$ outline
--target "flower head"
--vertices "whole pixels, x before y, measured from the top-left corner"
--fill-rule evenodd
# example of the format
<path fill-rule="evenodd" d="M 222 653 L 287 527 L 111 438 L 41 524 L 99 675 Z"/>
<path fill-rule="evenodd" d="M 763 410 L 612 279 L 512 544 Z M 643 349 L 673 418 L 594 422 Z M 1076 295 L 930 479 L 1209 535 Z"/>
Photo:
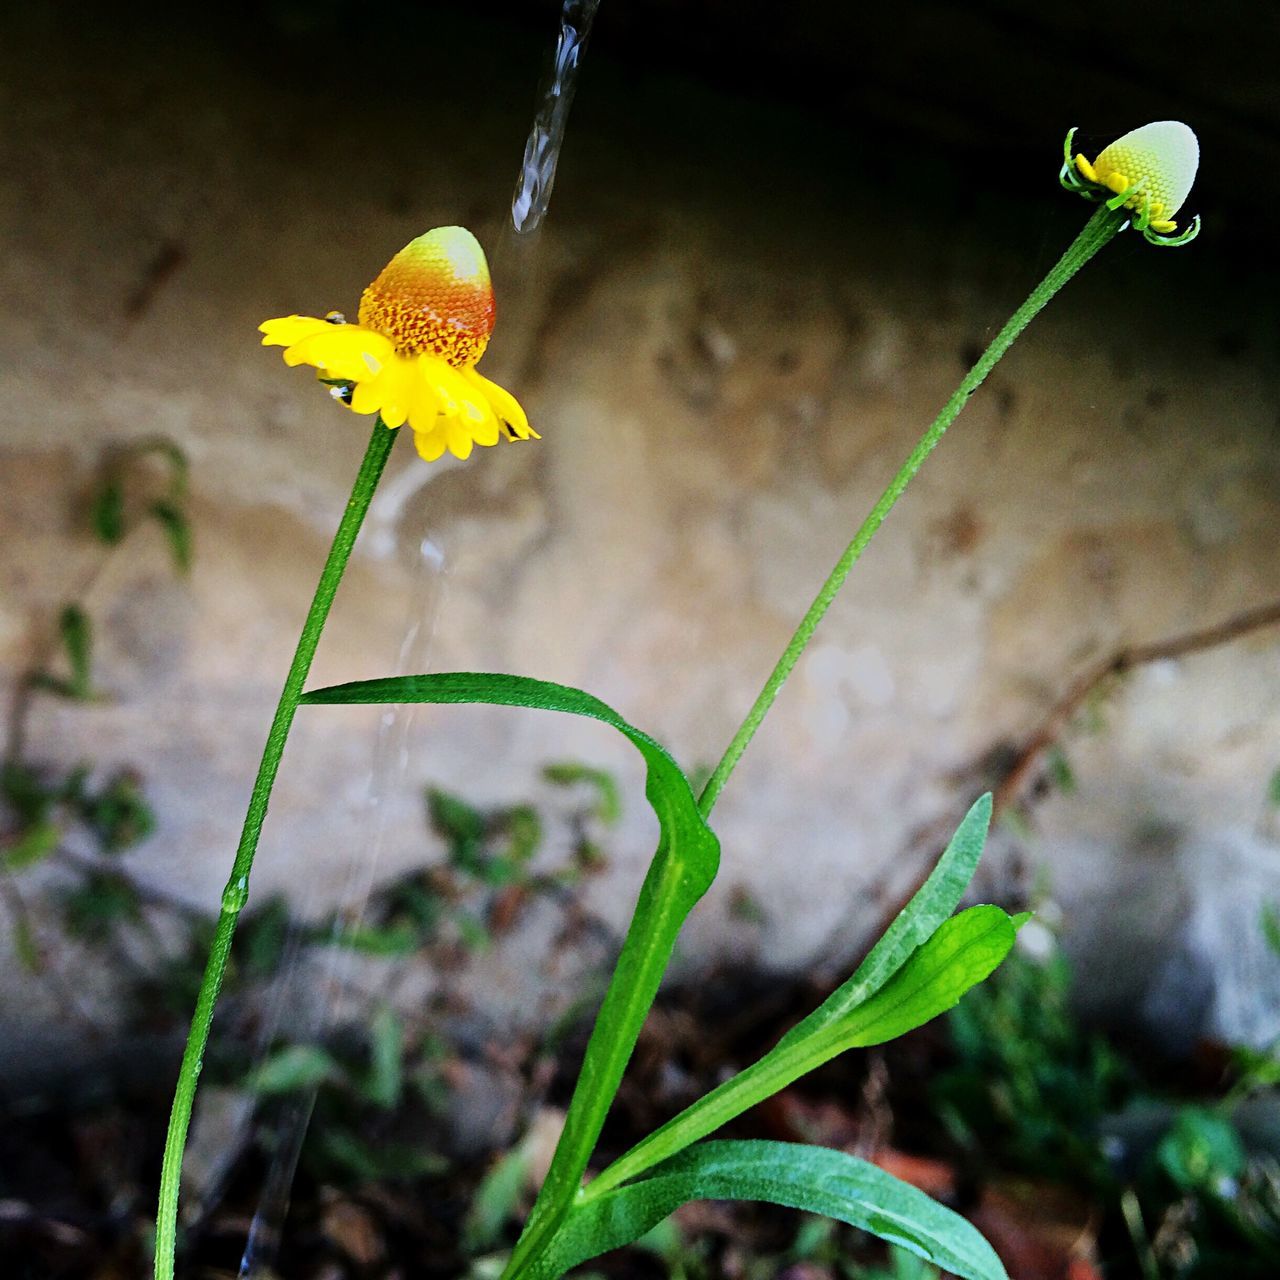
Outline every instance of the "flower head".
<path fill-rule="evenodd" d="M 1174 216 L 1186 201 L 1198 168 L 1199 148 L 1195 133 L 1180 121 L 1158 121 L 1130 131 L 1104 148 L 1092 162 L 1082 154 L 1070 154 L 1074 130 L 1068 134 L 1061 177 L 1064 186 L 1094 200 L 1105 196 L 1109 209 L 1127 208 L 1137 214 L 1132 224 L 1152 243 L 1171 245 L 1185 243 L 1199 232 L 1199 217 L 1179 236 Z"/>
<path fill-rule="evenodd" d="M 447 450 L 460 458 L 468 457 L 474 445 L 493 446 L 503 436 L 509 439 L 537 438 L 516 398 L 474 370 L 493 330 L 495 309 L 487 262 L 481 247 L 469 230 L 445 226 L 425 233 L 397 253 L 361 296 L 357 324 L 348 324 L 340 313 L 332 312 L 323 319 L 296 315 L 263 322 L 263 345 L 282 345 L 287 365 L 311 364 L 337 397 L 356 413 L 378 414 L 389 429 L 409 423 L 420 455 L 432 462 Z"/>

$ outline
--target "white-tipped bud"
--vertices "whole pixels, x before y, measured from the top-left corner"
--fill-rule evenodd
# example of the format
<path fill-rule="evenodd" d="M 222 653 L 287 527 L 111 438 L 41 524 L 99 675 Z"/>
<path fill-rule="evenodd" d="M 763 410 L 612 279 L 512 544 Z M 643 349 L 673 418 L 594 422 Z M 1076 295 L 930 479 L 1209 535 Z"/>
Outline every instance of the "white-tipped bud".
<path fill-rule="evenodd" d="M 1171 219 L 1186 201 L 1196 176 L 1199 158 L 1197 135 L 1185 124 L 1178 121 L 1158 121 L 1132 130 L 1107 146 L 1095 159 L 1092 166 L 1098 181 L 1118 192 L 1130 188 L 1149 201 L 1153 215 L 1160 219 Z"/>

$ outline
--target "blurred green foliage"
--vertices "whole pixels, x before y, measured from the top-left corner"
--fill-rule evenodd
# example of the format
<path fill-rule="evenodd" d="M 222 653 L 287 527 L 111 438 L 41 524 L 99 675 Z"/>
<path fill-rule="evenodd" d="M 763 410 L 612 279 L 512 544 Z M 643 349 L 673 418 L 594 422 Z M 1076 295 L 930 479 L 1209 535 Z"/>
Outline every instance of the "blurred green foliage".
<path fill-rule="evenodd" d="M 934 1081 L 933 1100 L 951 1135 L 974 1167 L 1013 1170 L 1066 1185 L 1104 1207 L 1113 1248 L 1123 1248 L 1129 1261 L 1116 1263 L 1116 1275 L 1139 1274 L 1146 1280 L 1262 1280 L 1280 1274 L 1280 1164 L 1273 1150 L 1249 1147 L 1239 1125 L 1239 1102 L 1280 1083 L 1280 1054 L 1235 1048 L 1230 1057 L 1231 1070 L 1216 1101 L 1183 1097 L 1152 1082 L 1150 1075 L 1095 1031 L 1085 1028 L 1072 1009 L 1072 972 L 1057 949 L 1044 962 L 1018 953 L 948 1016 L 956 1061 Z"/>

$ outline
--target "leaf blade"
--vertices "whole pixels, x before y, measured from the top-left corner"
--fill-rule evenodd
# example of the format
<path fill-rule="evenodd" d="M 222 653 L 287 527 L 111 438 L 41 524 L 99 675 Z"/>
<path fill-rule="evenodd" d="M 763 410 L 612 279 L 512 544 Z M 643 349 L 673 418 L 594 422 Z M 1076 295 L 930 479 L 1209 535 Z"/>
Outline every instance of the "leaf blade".
<path fill-rule="evenodd" d="M 59 616 L 59 635 L 68 661 L 71 674 L 68 689 L 68 696 L 80 700 L 89 700 L 92 696 L 91 668 L 93 640 L 92 625 L 88 616 L 79 605 L 73 603 L 65 605 Z"/>
<path fill-rule="evenodd" d="M 695 1145 L 654 1169 L 645 1179 L 573 1208 L 549 1254 L 530 1271 L 535 1280 L 552 1280 L 586 1260 L 639 1238 L 682 1204 L 703 1198 L 763 1201 L 820 1214 L 854 1226 L 900 1246 L 966 1280 L 1009 1280 L 995 1251 L 969 1222 L 921 1192 L 873 1165 L 837 1150 L 771 1141 L 716 1141 Z"/>
<path fill-rule="evenodd" d="M 986 792 L 970 807 L 926 881 L 897 916 L 852 975 L 835 993 L 780 1041 L 780 1047 L 844 1015 L 878 991 L 955 911 L 972 879 L 981 857 L 992 816 L 993 796 Z"/>
<path fill-rule="evenodd" d="M 953 1007 L 966 992 L 990 975 L 1011 949 L 1024 917 L 1011 917 L 999 907 L 979 904 L 945 921 L 878 992 L 855 1010 L 841 1025 L 842 1047 L 864 1047 L 885 1042 L 919 1026 Z"/>
<path fill-rule="evenodd" d="M 939 930 L 960 901 L 981 856 L 991 813 L 991 796 L 982 796 L 969 810 L 930 876 L 852 975 L 841 987 L 778 1042 L 769 1053 L 686 1108 L 610 1165 L 591 1186 L 601 1191 L 618 1185 L 719 1129 L 722 1125 L 853 1045 L 833 1034 L 891 981 Z"/>
<path fill-rule="evenodd" d="M 592 1032 L 556 1154 L 510 1265 L 537 1255 L 556 1232 L 580 1186 L 588 1162 L 685 918 L 713 881 L 718 868 L 719 843 L 700 812 L 688 780 L 668 752 L 650 736 L 635 728 L 599 699 L 575 688 L 518 676 L 481 673 L 446 673 L 355 682 L 303 694 L 301 701 L 310 704 L 480 703 L 557 711 L 597 719 L 623 733 L 640 752 L 646 764 L 646 796 L 659 822 L 660 840 L 643 883 L 631 923 Z"/>

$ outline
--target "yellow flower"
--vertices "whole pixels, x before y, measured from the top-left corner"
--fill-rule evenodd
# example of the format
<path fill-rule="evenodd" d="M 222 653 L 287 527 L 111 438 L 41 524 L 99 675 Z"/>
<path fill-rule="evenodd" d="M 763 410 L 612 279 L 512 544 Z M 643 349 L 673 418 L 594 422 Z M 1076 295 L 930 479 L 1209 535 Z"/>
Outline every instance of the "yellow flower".
<path fill-rule="evenodd" d="M 263 322 L 263 345 L 282 345 L 285 364 L 314 366 L 338 399 L 359 414 L 378 414 L 389 429 L 409 423 L 419 454 L 432 462 L 447 450 L 460 459 L 468 458 L 474 445 L 492 446 L 502 437 L 512 440 L 539 439 L 515 397 L 474 370 L 493 329 L 495 308 L 487 261 L 473 234 L 461 227 L 441 227 L 419 236 L 397 254 L 362 294 L 356 325 L 334 311 L 323 319 L 296 315 Z"/>
<path fill-rule="evenodd" d="M 1131 131 L 1110 144 L 1091 162 L 1082 155 L 1075 156 L 1075 167 L 1086 180 L 1127 198 L 1119 202 L 1138 213 L 1143 226 L 1163 235 L 1177 230 L 1173 217 L 1186 201 L 1197 171 L 1199 150 L 1196 134 L 1186 125 L 1176 120 L 1151 123 Z"/>

